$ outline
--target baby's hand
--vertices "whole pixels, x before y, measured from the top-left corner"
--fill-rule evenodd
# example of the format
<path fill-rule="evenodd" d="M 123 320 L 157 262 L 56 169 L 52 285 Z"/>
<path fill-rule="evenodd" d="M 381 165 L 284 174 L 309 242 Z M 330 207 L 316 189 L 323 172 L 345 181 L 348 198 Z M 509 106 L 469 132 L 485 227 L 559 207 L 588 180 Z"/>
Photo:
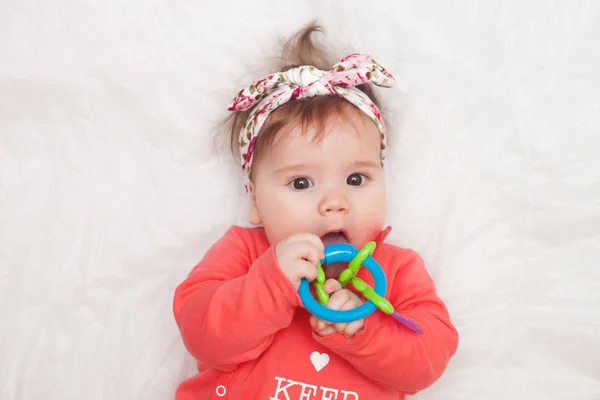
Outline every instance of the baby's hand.
<path fill-rule="evenodd" d="M 317 273 L 317 266 L 320 260 L 324 258 L 324 246 L 321 240 L 318 236 L 307 233 L 303 233 L 293 235 L 278 243 L 275 248 L 276 258 L 281 269 L 284 274 L 298 291 L 302 278 L 306 278 L 309 282 L 315 280 Z"/>
<path fill-rule="evenodd" d="M 349 310 L 360 306 L 364 303 L 356 294 L 347 289 L 342 289 L 338 281 L 334 279 L 328 279 L 325 283 L 324 290 L 328 293 L 333 293 L 325 307 L 335 310 Z M 349 338 L 364 328 L 364 318 L 355 321 L 344 323 L 334 323 L 320 319 L 313 315 L 310 319 L 310 323 L 313 329 L 321 336 L 326 336 L 336 332 L 344 335 Z"/>

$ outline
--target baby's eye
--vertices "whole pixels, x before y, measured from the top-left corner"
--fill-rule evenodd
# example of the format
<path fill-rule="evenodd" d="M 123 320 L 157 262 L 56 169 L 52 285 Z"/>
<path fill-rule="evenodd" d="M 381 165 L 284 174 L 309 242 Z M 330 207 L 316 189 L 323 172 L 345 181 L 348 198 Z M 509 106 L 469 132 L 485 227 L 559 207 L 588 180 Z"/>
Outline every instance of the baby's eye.
<path fill-rule="evenodd" d="M 358 173 L 354 173 L 349 176 L 346 181 L 348 185 L 355 186 L 360 186 L 365 182 L 367 178 L 365 175 Z"/>
<path fill-rule="evenodd" d="M 309 188 L 311 185 L 311 181 L 307 178 L 303 177 L 301 178 L 297 178 L 295 179 L 291 182 L 295 190 L 303 190 Z"/>

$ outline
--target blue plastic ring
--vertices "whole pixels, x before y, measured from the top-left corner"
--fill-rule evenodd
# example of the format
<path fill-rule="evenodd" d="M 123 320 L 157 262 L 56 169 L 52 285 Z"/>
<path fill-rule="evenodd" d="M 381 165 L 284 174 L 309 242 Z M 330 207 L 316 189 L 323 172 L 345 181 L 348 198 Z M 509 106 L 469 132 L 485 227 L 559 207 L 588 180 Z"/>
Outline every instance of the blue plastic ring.
<path fill-rule="evenodd" d="M 349 322 L 364 318 L 377 310 L 375 304 L 368 300 L 359 307 L 349 310 L 340 311 L 327 308 L 314 299 L 310 291 L 309 283 L 306 279 L 302 279 L 298 292 L 304 306 L 310 313 L 323 320 L 336 323 L 341 322 Z M 348 263 L 356 256 L 359 251 L 349 244 L 332 244 L 325 247 L 325 258 L 320 262 L 323 264 L 329 264 L 337 262 L 344 262 Z M 380 297 L 385 297 L 387 286 L 386 278 L 380 265 L 370 256 L 365 259 L 362 265 L 371 273 L 374 281 L 374 290 Z"/>

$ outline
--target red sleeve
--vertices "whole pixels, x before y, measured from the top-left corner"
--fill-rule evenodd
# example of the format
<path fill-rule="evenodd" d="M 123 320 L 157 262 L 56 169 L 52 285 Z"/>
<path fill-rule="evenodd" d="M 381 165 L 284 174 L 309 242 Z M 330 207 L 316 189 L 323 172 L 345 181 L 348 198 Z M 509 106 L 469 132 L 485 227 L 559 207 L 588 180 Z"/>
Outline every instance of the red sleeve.
<path fill-rule="evenodd" d="M 411 250 L 400 262 L 388 299 L 393 305 L 396 311 L 415 322 L 425 332 L 420 335 L 399 324 L 391 317 L 378 310 L 366 318 L 363 331 L 348 339 L 339 333 L 322 337 L 313 332 L 314 339 L 343 357 L 365 376 L 382 385 L 409 394 L 413 394 L 433 384 L 442 374 L 458 346 L 458 333 L 450 321 L 447 309 L 436 293 L 434 285 L 424 266 L 422 259 Z"/>
<path fill-rule="evenodd" d="M 218 241 L 211 247 L 201 261 L 192 271 L 186 280 L 179 285 L 175 292 L 173 304 L 174 315 L 186 348 L 197 361 L 209 367 L 224 370 L 230 369 L 243 362 L 257 358 L 270 344 L 274 334 L 291 323 L 296 307 L 301 305 L 301 301 L 293 286 L 283 275 L 277 263 L 273 247 L 269 248 L 252 263 L 254 249 L 252 238 L 240 228 L 233 227 Z"/>

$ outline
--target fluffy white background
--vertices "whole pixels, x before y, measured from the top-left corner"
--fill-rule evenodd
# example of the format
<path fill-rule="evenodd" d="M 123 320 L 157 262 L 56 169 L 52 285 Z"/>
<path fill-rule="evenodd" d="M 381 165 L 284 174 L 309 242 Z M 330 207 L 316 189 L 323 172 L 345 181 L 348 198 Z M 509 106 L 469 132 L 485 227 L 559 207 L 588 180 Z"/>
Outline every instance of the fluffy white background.
<path fill-rule="evenodd" d="M 237 168 L 226 153 L 216 155 L 210 146 L 210 135 L 239 86 L 265 72 L 264 60 L 277 55 L 277 36 L 286 36 L 315 17 L 325 25 L 328 41 L 340 50 L 369 52 L 398 78 L 398 86 L 384 92 L 393 133 L 389 163 L 391 241 L 421 252 L 461 334 L 460 348 L 443 377 L 416 399 L 600 399 L 600 5 L 596 2 L 310 1 L 287 2 L 264 0 L 217 5 L 217 1 L 145 1 L 6 0 L 0 2 L 0 395 L 2 399 L 162 400 L 171 398 L 178 382 L 193 373 L 194 366 L 180 342 L 170 307 L 174 288 L 230 223 L 246 224 L 246 198 Z"/>

